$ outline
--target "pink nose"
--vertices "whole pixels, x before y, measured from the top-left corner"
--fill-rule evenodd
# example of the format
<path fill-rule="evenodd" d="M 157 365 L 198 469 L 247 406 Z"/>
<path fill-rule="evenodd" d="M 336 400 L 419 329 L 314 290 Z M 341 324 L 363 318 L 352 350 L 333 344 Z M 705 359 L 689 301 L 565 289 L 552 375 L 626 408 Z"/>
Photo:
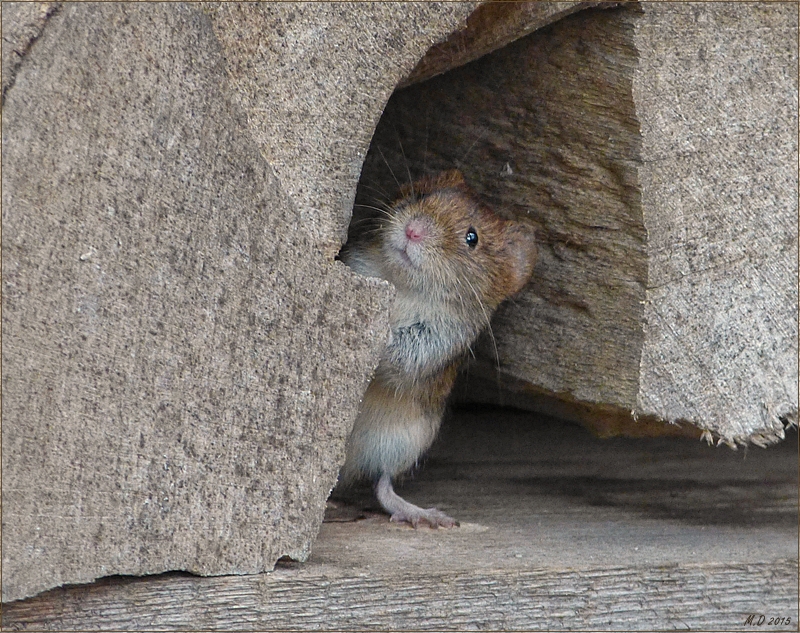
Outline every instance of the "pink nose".
<path fill-rule="evenodd" d="M 420 242 L 425 236 L 425 228 L 423 223 L 418 219 L 412 219 L 406 224 L 405 233 L 409 241 L 414 242 Z"/>

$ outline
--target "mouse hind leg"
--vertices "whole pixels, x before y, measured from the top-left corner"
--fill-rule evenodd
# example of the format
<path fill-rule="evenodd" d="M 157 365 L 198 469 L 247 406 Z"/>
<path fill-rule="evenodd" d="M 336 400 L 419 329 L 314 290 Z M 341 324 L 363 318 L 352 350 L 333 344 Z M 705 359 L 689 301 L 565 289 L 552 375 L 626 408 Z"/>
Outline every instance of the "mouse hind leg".
<path fill-rule="evenodd" d="M 394 491 L 390 474 L 383 473 L 374 487 L 376 497 L 385 511 L 391 515 L 390 520 L 396 522 L 408 522 L 416 529 L 421 522 L 427 523 L 433 528 L 444 527 L 448 528 L 460 525 L 457 521 L 435 508 L 423 509 L 405 500 Z"/>

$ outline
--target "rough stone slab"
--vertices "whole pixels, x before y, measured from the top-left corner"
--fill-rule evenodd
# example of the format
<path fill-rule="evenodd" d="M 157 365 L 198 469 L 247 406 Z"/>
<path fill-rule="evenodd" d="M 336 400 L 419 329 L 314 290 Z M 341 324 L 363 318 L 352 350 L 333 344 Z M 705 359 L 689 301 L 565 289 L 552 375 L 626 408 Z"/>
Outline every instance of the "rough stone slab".
<path fill-rule="evenodd" d="M 637 410 L 667 419 L 696 419 L 727 442 L 769 443 L 783 437 L 784 421 L 797 419 L 798 227 L 798 135 L 798 8 L 796 4 L 734 3 L 644 3 L 643 18 L 636 23 L 636 46 L 641 58 L 634 79 L 634 93 L 642 134 L 641 196 L 648 239 L 649 276 L 644 316 L 645 335 Z"/>
<path fill-rule="evenodd" d="M 2 92 L 4 100 L 6 91 L 13 82 L 22 60 L 41 33 L 45 24 L 51 15 L 60 8 L 61 2 L 5 2 L 0 4 L 0 18 L 2 25 Z"/>
<path fill-rule="evenodd" d="M 477 412 L 459 411 L 448 424 L 423 469 L 403 486 L 403 494 L 417 503 L 442 505 L 461 519 L 461 527 L 451 530 L 409 529 L 359 506 L 361 520 L 325 523 L 308 562 L 279 564 L 273 573 L 244 577 L 194 578 L 175 574 L 145 579 L 113 578 L 88 586 L 59 589 L 5 607 L 2 625 L 19 630 L 470 630 L 661 631 L 665 630 L 742 631 L 749 612 L 790 619 L 767 630 L 797 630 L 797 435 L 775 448 L 734 452 L 689 439 L 597 440 L 579 428 L 523 413 L 486 408 Z"/>
<path fill-rule="evenodd" d="M 223 3 L 206 5 L 227 62 L 232 92 L 245 109 L 253 136 L 290 197 L 296 200 L 302 221 L 315 228 L 316 238 L 326 257 L 334 258 L 346 237 L 357 183 L 374 128 L 394 88 L 410 71 L 430 46 L 458 28 L 478 3 L 367 3 L 355 4 L 332 2 Z M 330 213 L 320 214 L 319 209 L 331 209 Z"/>
<path fill-rule="evenodd" d="M 271 71 L 241 78 L 244 52 L 232 51 L 223 16 L 235 13 L 235 26 L 257 35 L 264 6 L 211 7 L 166 3 L 80 3 L 64 5 L 31 42 L 6 97 L 3 114 L 3 600 L 15 600 L 63 583 L 86 582 L 107 574 L 146 574 L 179 568 L 201 574 L 250 573 L 270 569 L 278 556 L 307 557 L 343 454 L 343 444 L 384 337 L 390 287 L 354 276 L 332 258 L 341 237 L 333 228 L 347 225 L 358 166 L 384 99 L 439 34 L 443 37 L 470 7 L 405 7 L 426 29 L 418 35 L 396 18 L 403 9 L 365 5 L 346 14 L 334 6 L 274 5 L 272 29 L 260 36 L 274 43 Z M 277 110 L 244 111 L 236 91 L 244 84 L 272 94 Z M 370 25 L 370 39 L 338 54 L 335 47 Z M 304 82 L 328 81 L 313 94 L 295 91 L 301 74 Z M 314 76 L 298 41 L 316 49 Z M 267 120 L 273 126 L 269 140 L 252 133 Z M 34 7 L 2 7 L 23 16 Z M 304 98 L 303 117 L 289 117 Z"/>

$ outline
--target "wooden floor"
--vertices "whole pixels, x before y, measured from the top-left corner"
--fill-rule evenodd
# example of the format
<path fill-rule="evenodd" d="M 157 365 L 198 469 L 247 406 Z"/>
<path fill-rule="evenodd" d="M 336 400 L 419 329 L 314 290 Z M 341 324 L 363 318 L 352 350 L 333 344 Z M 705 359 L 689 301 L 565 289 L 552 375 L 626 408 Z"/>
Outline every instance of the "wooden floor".
<path fill-rule="evenodd" d="M 4 605 L 3 628 L 19 630 L 177 630 L 393 629 L 586 630 L 798 630 L 798 445 L 795 431 L 779 447 L 735 451 L 687 439 L 595 439 L 580 428 L 524 413 L 494 409 L 459 411 L 449 422 L 422 470 L 400 488 L 401 494 L 421 505 L 435 505 L 459 519 L 462 526 L 449 530 L 414 529 L 389 523 L 384 515 L 368 511 L 369 496 L 356 491 L 331 510 L 308 563 L 281 562 L 273 573 L 256 576 L 200 578 L 178 573 L 146 578 L 110 578 L 91 585 L 54 590 L 28 600 Z M 745 624 L 749 615 L 766 617 L 761 627 Z"/>

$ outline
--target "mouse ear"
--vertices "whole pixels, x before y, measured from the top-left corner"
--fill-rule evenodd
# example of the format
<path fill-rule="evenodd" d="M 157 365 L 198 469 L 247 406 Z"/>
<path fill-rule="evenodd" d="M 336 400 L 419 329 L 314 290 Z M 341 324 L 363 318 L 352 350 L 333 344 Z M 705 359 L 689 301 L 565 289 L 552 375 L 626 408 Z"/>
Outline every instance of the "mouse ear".
<path fill-rule="evenodd" d="M 519 292 L 530 280 L 537 257 L 537 250 L 534 227 L 528 224 L 509 220 L 506 225 L 505 230 L 504 251 L 505 259 L 508 263 L 506 270 L 509 280 L 509 295 Z"/>

